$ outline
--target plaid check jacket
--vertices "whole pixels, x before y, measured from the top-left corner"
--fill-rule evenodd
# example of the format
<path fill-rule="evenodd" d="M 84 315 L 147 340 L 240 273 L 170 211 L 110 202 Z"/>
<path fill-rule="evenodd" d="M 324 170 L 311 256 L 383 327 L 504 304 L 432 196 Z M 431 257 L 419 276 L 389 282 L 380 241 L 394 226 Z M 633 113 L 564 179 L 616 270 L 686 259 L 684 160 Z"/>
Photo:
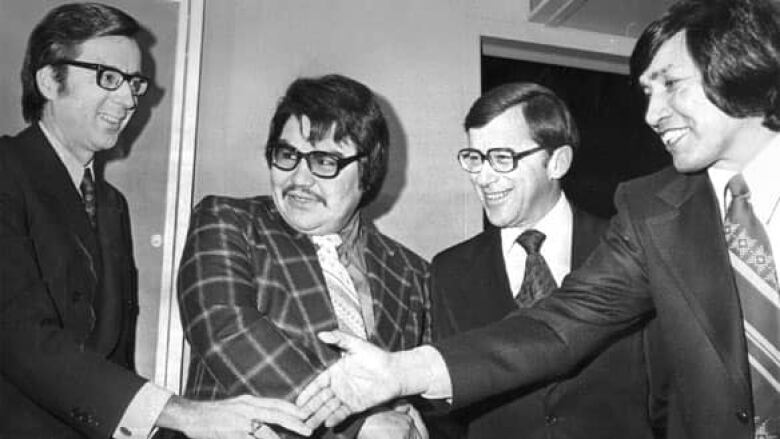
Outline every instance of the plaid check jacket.
<path fill-rule="evenodd" d="M 316 339 L 317 332 L 338 327 L 315 248 L 309 237 L 296 231 L 284 222 L 269 196 L 241 199 L 210 196 L 201 201 L 193 213 L 178 276 L 178 296 L 183 327 L 192 349 L 186 395 L 198 399 L 216 399 L 244 394 L 293 400 L 307 382 L 339 357 L 339 352 Z M 364 255 L 375 317 L 375 327 L 370 342 L 391 351 L 408 349 L 429 341 L 428 296 L 428 262 L 379 232 L 373 224 L 362 222 L 367 243 Z M 319 437 L 332 437 L 335 433 L 328 431 Z"/>

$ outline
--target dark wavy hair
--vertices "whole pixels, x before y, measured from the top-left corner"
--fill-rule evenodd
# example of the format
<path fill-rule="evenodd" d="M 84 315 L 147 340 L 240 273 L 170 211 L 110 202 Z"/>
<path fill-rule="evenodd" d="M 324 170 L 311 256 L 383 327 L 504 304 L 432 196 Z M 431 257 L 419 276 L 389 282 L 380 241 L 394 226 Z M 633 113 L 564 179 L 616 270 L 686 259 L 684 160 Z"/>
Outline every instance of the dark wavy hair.
<path fill-rule="evenodd" d="M 386 173 L 388 164 L 389 132 L 387 124 L 376 97 L 371 90 L 360 82 L 338 74 L 332 74 L 315 78 L 300 78 L 294 81 L 280 100 L 271 121 L 268 139 L 265 152 L 267 163 L 271 166 L 271 151 L 269 147 L 278 141 L 285 123 L 293 116 L 299 120 L 305 115 L 311 121 L 311 130 L 307 140 L 312 143 L 323 140 L 333 127 L 333 138 L 335 142 L 341 142 L 348 139 L 356 145 L 357 153 L 367 155 L 358 161 L 360 181 L 360 186 L 363 191 L 360 205 L 364 206 L 372 201 L 379 192 Z"/>
<path fill-rule="evenodd" d="M 735 118 L 761 116 L 766 127 L 774 131 L 780 131 L 780 33 L 777 9 L 767 0 L 683 0 L 673 4 L 664 15 L 649 25 L 638 40 L 630 60 L 631 77 L 638 85 L 638 78 L 647 68 L 662 45 L 679 32 L 684 32 L 688 52 L 702 76 L 703 88 L 709 100 L 723 112 Z"/>
<path fill-rule="evenodd" d="M 35 76 L 38 70 L 59 61 L 75 59 L 80 53 L 80 44 L 93 38 L 105 36 L 122 36 L 133 38 L 140 31 L 140 26 L 136 20 L 117 8 L 97 3 L 72 3 L 60 6 L 50 11 L 36 26 L 29 37 L 21 73 L 22 89 L 22 109 L 24 120 L 31 123 L 39 120 L 46 100 L 38 89 Z M 53 66 L 56 80 L 62 85 L 67 77 L 66 65 Z"/>
<path fill-rule="evenodd" d="M 531 137 L 539 146 L 551 151 L 563 145 L 569 145 L 574 151 L 578 148 L 580 140 L 578 128 L 566 104 L 551 90 L 535 83 L 525 82 L 503 84 L 488 91 L 475 101 L 465 118 L 463 126 L 466 131 L 472 128 L 481 128 L 510 108 L 519 106 L 522 112 L 529 129 Z"/>

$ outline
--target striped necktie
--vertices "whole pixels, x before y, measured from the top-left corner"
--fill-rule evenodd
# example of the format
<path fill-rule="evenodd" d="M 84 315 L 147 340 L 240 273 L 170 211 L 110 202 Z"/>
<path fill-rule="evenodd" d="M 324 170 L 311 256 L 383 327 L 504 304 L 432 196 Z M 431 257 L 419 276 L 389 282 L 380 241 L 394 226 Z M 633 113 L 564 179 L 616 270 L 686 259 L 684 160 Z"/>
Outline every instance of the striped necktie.
<path fill-rule="evenodd" d="M 86 212 L 90 223 L 93 229 L 96 228 L 96 206 L 95 185 L 92 172 L 90 168 L 86 167 L 84 170 L 84 174 L 80 185 L 80 189 Z"/>
<path fill-rule="evenodd" d="M 737 174 L 728 182 L 727 189 L 731 194 L 731 199 L 724 222 L 725 234 L 742 307 L 750 368 L 757 432 L 767 428 L 778 428 L 778 426 L 769 427 L 770 423 L 780 420 L 769 421 L 770 417 L 780 417 L 780 333 L 780 299 L 776 268 L 773 258 L 769 239 L 764 228 L 753 212 L 750 202 L 750 192 L 741 174 Z M 777 429 L 771 433 L 780 433 Z"/>
<path fill-rule="evenodd" d="M 341 244 L 341 237 L 335 234 L 319 236 L 312 236 L 311 239 L 318 248 L 317 253 L 334 310 L 340 329 L 364 339 L 367 338 L 365 325 L 362 315 L 359 297 L 353 281 L 344 265 L 340 262 L 336 248 Z"/>
<path fill-rule="evenodd" d="M 519 236 L 516 241 L 523 247 L 527 254 L 524 275 L 520 290 L 515 300 L 520 307 L 528 307 L 540 299 L 550 294 L 557 286 L 556 282 L 548 265 L 540 252 L 541 246 L 546 238 L 543 232 L 533 229 L 528 229 Z"/>

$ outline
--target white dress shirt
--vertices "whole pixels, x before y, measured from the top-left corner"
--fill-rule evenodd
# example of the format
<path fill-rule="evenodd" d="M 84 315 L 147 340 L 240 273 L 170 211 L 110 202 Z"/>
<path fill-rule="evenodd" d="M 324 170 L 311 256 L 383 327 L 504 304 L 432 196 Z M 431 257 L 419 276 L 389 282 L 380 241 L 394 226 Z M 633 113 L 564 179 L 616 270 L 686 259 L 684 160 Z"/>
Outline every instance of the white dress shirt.
<path fill-rule="evenodd" d="M 550 269 L 557 284 L 560 285 L 563 279 L 571 270 L 571 259 L 573 219 L 572 208 L 563 193 L 552 208 L 532 228 L 544 233 L 546 237 L 541 247 L 540 251 Z M 505 266 L 511 289 L 515 297 L 519 292 L 523 280 L 527 253 L 516 240 L 526 229 L 514 227 L 508 227 L 501 230 L 501 240 Z"/>

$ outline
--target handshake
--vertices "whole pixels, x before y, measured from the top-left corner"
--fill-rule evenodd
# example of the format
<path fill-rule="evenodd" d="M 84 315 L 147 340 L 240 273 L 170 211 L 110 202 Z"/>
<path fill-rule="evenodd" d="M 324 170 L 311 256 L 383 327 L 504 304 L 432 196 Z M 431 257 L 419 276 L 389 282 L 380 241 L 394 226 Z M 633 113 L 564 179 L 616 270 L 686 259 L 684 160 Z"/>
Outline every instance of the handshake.
<path fill-rule="evenodd" d="M 321 341 L 339 347 L 344 353 L 341 359 L 322 372 L 305 387 L 296 399 L 295 404 L 279 399 L 244 396 L 221 401 L 211 401 L 211 411 L 196 419 L 190 419 L 191 423 L 181 430 L 189 437 L 195 439 L 215 438 L 250 437 L 258 439 L 274 439 L 279 437 L 267 424 L 273 424 L 307 437 L 319 426 L 334 427 L 351 415 L 391 401 L 403 396 L 423 393 L 429 390 L 431 359 L 418 349 L 391 353 L 383 350 L 366 341 L 339 331 L 319 333 Z M 428 439 L 427 431 L 418 412 L 409 403 L 396 403 L 390 409 L 369 415 L 358 434 L 357 438 L 377 438 Z M 241 413 L 240 419 L 233 416 L 237 411 Z"/>

